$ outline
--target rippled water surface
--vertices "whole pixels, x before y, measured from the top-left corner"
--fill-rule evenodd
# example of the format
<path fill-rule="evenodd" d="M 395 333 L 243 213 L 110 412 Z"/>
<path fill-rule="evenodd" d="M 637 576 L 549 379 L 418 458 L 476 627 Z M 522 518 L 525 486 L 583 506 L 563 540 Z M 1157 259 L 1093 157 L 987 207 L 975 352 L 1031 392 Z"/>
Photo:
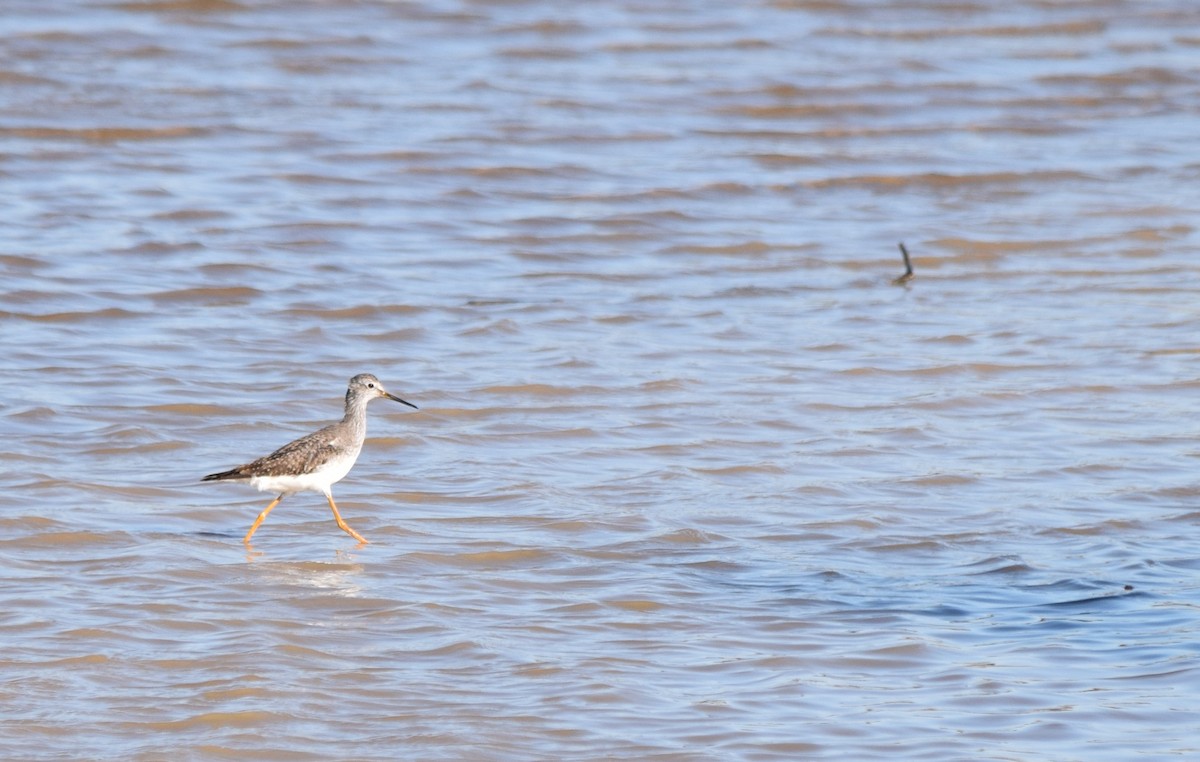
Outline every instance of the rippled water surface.
<path fill-rule="evenodd" d="M 1200 31 L 1187 0 L 710 2 L 282 2 L 278 0 L 15 0 L 0 23 L 0 174 L 7 202 L 0 228 L 0 757 L 5 759 L 202 760 L 1116 760 L 1200 758 L 1200 527 L 1198 286 Z M 320 494 L 288 497 L 245 547 L 240 538 L 271 496 L 198 478 L 251 459 L 338 416 L 347 378 L 368 370 L 421 410 L 376 401 L 363 457 L 335 492 L 346 520 L 372 542 L 362 547 L 337 529 Z M 912 253 L 917 277 L 899 285 L 901 240 Z"/>

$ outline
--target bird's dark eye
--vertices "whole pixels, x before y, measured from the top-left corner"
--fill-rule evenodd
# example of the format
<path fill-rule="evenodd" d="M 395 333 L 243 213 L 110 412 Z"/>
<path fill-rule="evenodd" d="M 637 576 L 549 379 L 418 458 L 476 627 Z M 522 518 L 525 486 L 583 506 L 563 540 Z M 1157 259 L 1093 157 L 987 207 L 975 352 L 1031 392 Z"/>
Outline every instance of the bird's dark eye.
<path fill-rule="evenodd" d="M 368 383 L 368 388 L 375 388 L 375 384 L 373 383 Z"/>

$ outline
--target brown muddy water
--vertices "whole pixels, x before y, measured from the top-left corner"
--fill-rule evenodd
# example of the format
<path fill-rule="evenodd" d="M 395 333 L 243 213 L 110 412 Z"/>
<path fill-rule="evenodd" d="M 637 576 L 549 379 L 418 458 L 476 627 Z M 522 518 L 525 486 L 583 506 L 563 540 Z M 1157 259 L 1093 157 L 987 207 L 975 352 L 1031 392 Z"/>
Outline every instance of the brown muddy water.
<path fill-rule="evenodd" d="M 279 0 L 13 0 L 0 21 L 0 332 L 0 757 L 9 760 L 1115 760 L 1200 758 L 1200 305 L 1198 286 L 1200 16 L 1191 0 L 706 2 L 283 2 Z M 319 494 L 286 499 L 245 548 L 240 538 L 271 495 L 199 481 L 338 417 L 347 378 L 370 371 L 421 410 L 375 402 L 363 457 L 334 493 L 348 522 L 373 542 L 362 548 L 335 527 Z M 912 251 L 917 278 L 898 286 L 900 240 Z"/>

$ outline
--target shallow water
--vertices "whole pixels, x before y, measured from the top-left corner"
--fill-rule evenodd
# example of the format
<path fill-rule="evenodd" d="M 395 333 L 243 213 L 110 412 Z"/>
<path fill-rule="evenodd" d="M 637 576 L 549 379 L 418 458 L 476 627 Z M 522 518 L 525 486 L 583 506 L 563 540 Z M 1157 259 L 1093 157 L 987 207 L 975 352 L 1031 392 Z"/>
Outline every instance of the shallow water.
<path fill-rule="evenodd" d="M 1191 3 L 883 2 L 666 3 L 376 2 L 301 4 L 261 0 L 9 3 L 0 33 L 0 168 L 10 203 L 0 233 L 0 536 L 4 581 L 0 602 L 0 756 L 6 759 L 703 760 L 881 759 L 1108 760 L 1190 758 L 1199 755 L 1200 490 L 1196 487 L 1197 164 L 1194 151 L 1200 44 Z M 372 542 L 362 547 L 337 529 L 319 494 L 285 499 L 245 548 L 240 538 L 271 495 L 198 481 L 338 417 L 346 379 L 368 370 L 421 410 L 375 402 L 365 453 L 335 492 L 346 520 Z M 917 278 L 898 286 L 900 240 L 913 252 Z"/>

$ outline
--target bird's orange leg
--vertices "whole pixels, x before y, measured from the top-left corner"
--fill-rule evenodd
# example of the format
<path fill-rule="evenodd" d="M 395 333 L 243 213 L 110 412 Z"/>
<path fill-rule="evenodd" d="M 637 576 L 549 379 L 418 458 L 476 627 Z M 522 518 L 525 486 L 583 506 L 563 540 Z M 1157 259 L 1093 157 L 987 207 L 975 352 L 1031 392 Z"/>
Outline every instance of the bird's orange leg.
<path fill-rule="evenodd" d="M 333 499 L 331 494 L 327 494 L 327 500 L 333 512 L 337 525 L 343 530 L 363 544 L 367 544 L 369 542 L 349 526 L 343 519 Z"/>
<path fill-rule="evenodd" d="M 248 545 L 250 541 L 251 537 L 266 518 L 271 511 L 282 499 L 285 495 L 281 494 L 272 501 L 258 516 L 243 539 L 243 542 Z"/>

